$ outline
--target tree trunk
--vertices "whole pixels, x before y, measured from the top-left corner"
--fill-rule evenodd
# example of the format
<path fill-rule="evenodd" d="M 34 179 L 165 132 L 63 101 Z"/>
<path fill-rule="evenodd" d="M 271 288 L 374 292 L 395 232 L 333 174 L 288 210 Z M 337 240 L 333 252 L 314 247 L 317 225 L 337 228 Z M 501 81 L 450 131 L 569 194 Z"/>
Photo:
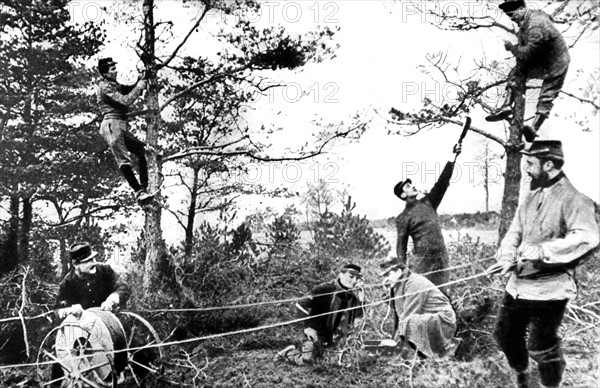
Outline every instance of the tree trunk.
<path fill-rule="evenodd" d="M 31 198 L 24 197 L 22 200 L 22 215 L 20 228 L 19 233 L 19 262 L 23 264 L 28 262 L 29 256 L 29 240 L 32 221 L 32 207 Z"/>
<path fill-rule="evenodd" d="M 509 140 L 506 147 L 506 166 L 500 225 L 499 226 L 499 240 L 502 240 L 509 228 L 516 211 L 519 198 L 521 175 L 521 156 L 519 146 L 518 146 L 521 141 L 521 129 L 523 125 L 525 110 L 525 78 L 516 80 L 515 95 L 515 99 L 513 111 L 513 118 L 510 125 Z"/>
<path fill-rule="evenodd" d="M 484 163 L 484 179 L 485 201 L 485 209 L 486 213 L 489 212 L 489 172 L 490 165 L 489 160 L 489 144 L 487 143 L 485 144 Z"/>
<path fill-rule="evenodd" d="M 61 278 L 63 278 L 67 273 L 69 269 L 69 260 L 67 256 L 66 249 L 67 251 L 66 245 L 66 241 L 64 238 L 60 238 L 59 241 L 59 255 L 61 266 Z"/>
<path fill-rule="evenodd" d="M 185 231 L 185 255 L 188 256 L 190 255 L 193 245 L 193 241 L 194 223 L 196 212 L 196 206 L 198 194 L 197 192 L 199 176 L 200 166 L 195 165 L 193 168 L 193 179 L 190 196 L 191 195 Z"/>
<path fill-rule="evenodd" d="M 484 186 L 485 192 L 485 209 L 486 213 L 489 212 L 489 177 L 487 173 L 486 174 Z"/>
<path fill-rule="evenodd" d="M 152 289 L 156 289 L 156 281 L 158 277 L 158 261 L 163 259 L 165 254 L 165 246 L 162 235 L 160 197 L 161 164 L 154 152 L 147 152 L 148 172 L 149 181 L 148 192 L 155 193 L 154 201 L 145 208 L 145 239 L 146 253 L 143 283 L 144 293 L 149 293 Z M 144 26 L 144 56 L 143 60 L 150 75 L 148 81 L 146 101 L 147 107 L 150 111 L 146 119 L 146 142 L 152 148 L 156 149 L 160 122 L 159 103 L 159 87 L 156 75 L 155 44 L 155 28 L 153 15 L 154 7 L 154 0 L 143 0 Z"/>
<path fill-rule="evenodd" d="M 15 268 L 18 264 L 19 251 L 18 248 L 19 224 L 19 198 L 16 196 L 11 196 L 9 200 L 10 201 L 9 206 L 10 218 L 8 224 L 8 228 L 5 241 L 3 243 L 0 261 L 0 275 L 9 272 Z"/>

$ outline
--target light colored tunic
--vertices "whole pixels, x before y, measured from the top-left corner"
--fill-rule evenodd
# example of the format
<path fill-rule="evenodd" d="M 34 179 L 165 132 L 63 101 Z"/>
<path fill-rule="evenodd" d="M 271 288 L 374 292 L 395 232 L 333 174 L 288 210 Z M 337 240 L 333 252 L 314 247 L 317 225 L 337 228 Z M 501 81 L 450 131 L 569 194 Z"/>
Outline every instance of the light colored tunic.
<path fill-rule="evenodd" d="M 541 248 L 541 260 L 520 262 L 512 273 L 506 286 L 506 290 L 512 297 L 530 300 L 558 300 L 571 299 L 576 296 L 576 283 L 574 277 L 575 262 L 591 251 L 599 242 L 599 231 L 592 200 L 577 191 L 564 175 L 553 185 L 530 191 L 518 209 L 511 225 L 501 244 L 498 254 L 499 262 L 514 261 L 519 247 L 527 247 L 524 253 L 531 251 L 532 258 L 537 257 Z"/>
<path fill-rule="evenodd" d="M 397 329 L 394 333 L 394 337 L 401 336 L 414 344 L 421 353 L 428 357 L 443 357 L 453 348 L 456 329 L 456 315 L 447 296 L 438 289 L 433 283 L 423 276 L 407 271 L 391 289 L 392 297 L 397 296 L 392 305 Z"/>

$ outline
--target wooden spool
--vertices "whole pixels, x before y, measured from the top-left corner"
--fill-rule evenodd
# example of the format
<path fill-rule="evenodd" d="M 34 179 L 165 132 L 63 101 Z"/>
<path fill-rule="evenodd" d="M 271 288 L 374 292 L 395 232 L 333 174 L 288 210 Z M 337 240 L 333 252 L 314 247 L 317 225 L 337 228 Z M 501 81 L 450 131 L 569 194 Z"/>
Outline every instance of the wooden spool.
<path fill-rule="evenodd" d="M 117 375 L 127 366 L 127 352 L 122 350 L 126 348 L 126 335 L 122 325 L 115 315 L 108 311 L 104 311 L 98 308 L 91 308 L 84 311 L 79 319 L 72 315 L 68 316 L 61 324 L 56 336 L 55 349 L 57 358 L 76 376 L 80 374 L 97 381 L 105 381 L 109 380 L 113 372 Z"/>

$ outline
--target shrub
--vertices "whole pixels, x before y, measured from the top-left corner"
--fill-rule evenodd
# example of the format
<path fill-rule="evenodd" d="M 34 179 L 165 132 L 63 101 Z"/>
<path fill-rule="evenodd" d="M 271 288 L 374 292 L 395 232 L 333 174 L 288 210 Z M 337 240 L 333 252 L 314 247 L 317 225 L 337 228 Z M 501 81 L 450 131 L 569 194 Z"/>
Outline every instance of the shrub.
<path fill-rule="evenodd" d="M 39 315 L 52 309 L 58 287 L 54 284 L 43 281 L 32 268 L 19 266 L 18 268 L 0 278 L 0 285 L 3 291 L 0 297 L 0 303 L 3 307 L 0 319 L 18 317 L 18 312 L 22 309 L 23 316 L 28 317 Z M 0 323 L 0 363 L 16 363 L 26 361 L 24 335 L 21 320 L 11 320 Z M 31 359 L 35 357 L 37 347 L 51 327 L 51 322 L 46 318 L 42 317 L 26 321 L 27 337 Z M 23 279 L 25 279 L 24 286 L 25 301 L 22 300 L 23 290 Z"/>
<path fill-rule="evenodd" d="M 457 314 L 457 336 L 463 340 L 456 353 L 456 357 L 460 360 L 471 360 L 478 356 L 487 356 L 498 350 L 491 336 L 493 329 L 495 316 L 498 303 L 502 296 L 500 284 L 490 284 L 496 282 L 501 283 L 502 279 L 483 277 L 478 277 L 468 281 L 455 283 L 448 287 L 449 295 Z M 493 262 L 497 249 L 496 244 L 484 244 L 479 239 L 475 240 L 468 234 L 458 240 L 447 245 L 450 261 L 450 267 L 471 264 L 450 271 L 449 281 L 453 281 L 466 278 L 481 273 Z"/>
<path fill-rule="evenodd" d="M 270 243 L 272 243 L 270 255 L 280 256 L 284 256 L 299 248 L 300 232 L 298 227 L 292 218 L 284 214 L 276 217 L 272 223 L 268 225 Z"/>
<path fill-rule="evenodd" d="M 381 235 L 374 230 L 365 216 L 360 216 L 352 213 L 356 205 L 353 201 L 349 195 L 341 214 L 338 215 L 327 210 L 321 214 L 319 219 L 316 223 L 314 230 L 314 245 L 317 251 L 320 256 L 330 256 L 343 258 L 347 260 L 363 260 L 377 258 L 382 258 L 388 255 L 391 249 L 389 242 Z"/>

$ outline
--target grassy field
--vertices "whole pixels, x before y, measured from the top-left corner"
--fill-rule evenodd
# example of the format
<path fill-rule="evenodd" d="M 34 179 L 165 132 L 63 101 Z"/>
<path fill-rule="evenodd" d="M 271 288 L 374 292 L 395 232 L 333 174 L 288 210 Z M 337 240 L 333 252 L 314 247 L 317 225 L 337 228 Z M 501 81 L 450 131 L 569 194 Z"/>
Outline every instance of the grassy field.
<path fill-rule="evenodd" d="M 503 279 L 483 276 L 467 282 L 458 282 L 448 290 L 459 317 L 458 337 L 463 341 L 454 356 L 439 360 L 405 360 L 395 356 L 373 354 L 361 347 L 361 341 L 368 339 L 383 339 L 390 331 L 391 321 L 386 319 L 387 305 L 377 304 L 366 309 L 363 324 L 335 347 L 327 351 L 324 358 L 313 365 L 297 366 L 274 360 L 276 353 L 290 344 L 298 344 L 303 337 L 301 324 L 277 325 L 295 318 L 293 302 L 203 314 L 158 314 L 142 313 L 155 327 L 163 339 L 170 341 L 182 339 L 192 342 L 164 347 L 165 356 L 159 363 L 161 372 L 151 376 L 145 387 L 307 387 L 333 387 L 490 388 L 513 387 L 514 377 L 503 355 L 491 339 L 494 320 L 503 289 Z M 561 332 L 567 365 L 562 387 L 599 388 L 600 334 L 598 328 L 600 312 L 600 265 L 597 258 L 578 269 L 579 297 L 570 304 Z M 480 273 L 489 263 L 477 261 L 495 251 L 496 231 L 487 229 L 464 228 L 444 231 L 450 257 L 450 266 L 465 265 L 450 274 L 450 280 L 457 280 Z M 282 262 L 282 269 L 270 278 L 251 285 L 241 298 L 225 304 L 236 304 L 292 298 L 304 295 L 312 283 L 329 279 L 330 273 L 323 274 L 323 279 L 302 279 L 304 270 Z M 2 370 L 0 386 L 13 387 L 41 387 L 32 369 Z M 377 285 L 380 259 L 358 261 L 372 287 L 367 289 L 367 301 L 373 303 L 381 300 L 384 293 Z M 379 232 L 384 235 L 393 248 L 395 244 L 395 229 L 380 227 Z M 289 279 L 299 278 L 306 287 L 290 286 Z M 539 387 L 539 378 L 533 366 L 533 388 Z M 302 233 L 302 241 L 305 246 L 311 241 L 310 234 Z M 130 376 L 120 387 L 136 386 Z M 236 330 L 249 330 L 244 334 L 225 335 Z M 193 340 L 206 335 L 217 335 L 213 339 Z M 175 329 L 186 328 L 183 336 Z M 135 301 L 130 308 L 139 308 Z"/>
<path fill-rule="evenodd" d="M 472 281 L 457 284 L 449 291 L 461 320 L 458 335 L 463 341 L 455 356 L 440 360 L 423 360 L 413 363 L 398 357 L 371 354 L 360 347 L 360 339 L 382 339 L 389 330 L 390 322 L 385 320 L 387 306 L 379 305 L 367 309 L 363 328 L 349 336 L 349 340 L 328 351 L 324 359 L 313 365 L 297 366 L 274 360 L 275 354 L 289 344 L 298 343 L 302 338 L 301 326 L 297 325 L 272 328 L 251 333 L 207 341 L 185 350 L 185 355 L 191 359 L 195 369 L 189 367 L 186 375 L 173 373 L 173 364 L 169 364 L 170 372 L 156 386 L 170 386 L 184 383 L 189 386 L 206 387 L 345 387 L 355 388 L 366 387 L 458 388 L 490 388 L 513 387 L 514 377 L 504 357 L 491 339 L 491 331 L 503 289 L 503 279 L 483 277 Z M 584 314 L 580 308 L 597 311 L 597 306 L 585 306 L 599 300 L 600 271 L 596 262 L 594 266 L 587 265 L 579 274 L 580 297 L 572 303 L 561 330 L 567 363 L 562 387 L 599 388 L 600 331 L 590 326 L 597 323 L 592 314 Z M 451 266 L 460 264 L 465 257 L 475 258 L 487 255 L 495 246 L 496 232 L 492 230 L 463 229 L 444 231 L 451 259 Z M 359 262 L 365 270 L 368 284 L 377 282 L 378 261 Z M 294 308 L 283 305 L 278 316 L 266 316 L 258 326 L 273 324 L 291 318 L 285 314 Z M 481 272 L 486 264 L 480 263 L 451 274 L 451 281 Z M 372 288 L 366 293 L 369 301 L 381 300 L 382 289 Z M 393 247 L 395 243 L 395 229 L 379 229 Z M 539 387 L 539 378 L 533 361 L 533 387 Z M 299 296 L 304 290 L 288 290 L 286 297 Z M 310 243 L 310 234 L 302 233 L 303 243 Z"/>

